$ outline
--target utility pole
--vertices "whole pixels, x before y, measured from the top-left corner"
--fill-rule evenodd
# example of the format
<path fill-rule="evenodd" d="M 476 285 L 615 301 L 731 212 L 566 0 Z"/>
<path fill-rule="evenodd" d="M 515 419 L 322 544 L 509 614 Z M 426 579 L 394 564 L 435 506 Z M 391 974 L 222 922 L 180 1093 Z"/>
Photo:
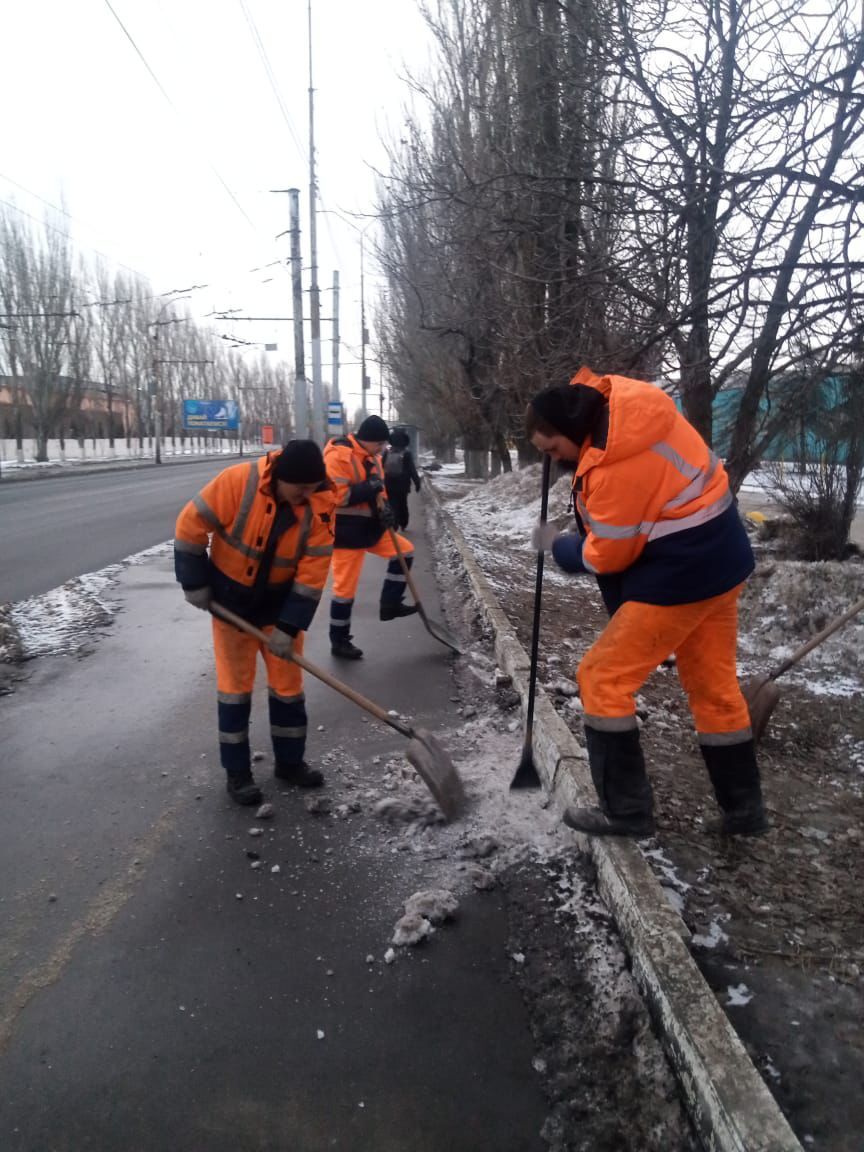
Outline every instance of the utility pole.
<path fill-rule="evenodd" d="M 299 212 L 299 189 L 293 188 L 288 190 L 289 198 L 293 308 L 295 355 L 295 385 L 294 390 L 296 434 L 299 439 L 309 439 L 307 385 L 305 370 L 303 319 L 302 271 L 301 258 Z"/>
<path fill-rule="evenodd" d="M 309 208 L 311 337 L 313 396 L 311 431 L 312 438 L 323 445 L 325 441 L 323 389 L 322 385 L 320 296 L 318 280 L 317 239 L 317 191 L 315 173 L 314 116 L 314 96 L 312 62 L 312 0 L 308 0 L 308 48 L 309 82 L 308 94 L 309 110 Z"/>
<path fill-rule="evenodd" d="M 331 399 L 335 402 L 340 401 L 339 380 L 339 347 L 340 341 L 339 318 L 339 271 L 335 269 L 333 273 L 332 330 L 332 370 Z"/>
<path fill-rule="evenodd" d="M 186 318 L 173 318 L 169 320 L 162 319 L 165 309 L 183 300 L 188 300 L 190 296 L 176 296 L 162 304 L 157 314 L 157 319 L 148 324 L 147 328 L 152 330 L 153 349 L 152 354 L 152 371 L 150 387 L 150 407 L 153 420 L 153 428 L 155 443 L 155 464 L 161 465 L 162 401 L 159 366 L 165 363 L 181 363 L 186 361 L 168 360 L 157 359 L 158 349 L 158 329 L 162 326 L 187 322 Z"/>
<path fill-rule="evenodd" d="M 368 339 L 365 316 L 364 265 L 364 238 L 361 233 L 360 242 L 360 295 L 361 317 L 361 414 L 364 419 L 367 414 L 367 391 L 369 383 L 366 371 L 366 346 Z"/>

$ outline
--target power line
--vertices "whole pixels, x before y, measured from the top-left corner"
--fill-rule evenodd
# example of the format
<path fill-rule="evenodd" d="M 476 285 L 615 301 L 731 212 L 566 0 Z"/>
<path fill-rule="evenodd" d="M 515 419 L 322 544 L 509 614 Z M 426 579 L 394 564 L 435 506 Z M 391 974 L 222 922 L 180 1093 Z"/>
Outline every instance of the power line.
<path fill-rule="evenodd" d="M 182 121 L 183 117 L 167 92 L 156 74 L 132 36 L 112 6 L 110 0 L 105 0 L 106 5 L 164 98 L 178 118 Z M 207 165 L 245 220 L 253 230 L 258 230 L 221 174 L 209 160 L 204 160 Z"/>
<path fill-rule="evenodd" d="M 280 93 L 272 66 L 267 55 L 261 36 L 245 0 L 238 1 L 246 19 L 255 42 L 271 87 L 290 134 L 304 165 L 308 167 L 308 152 L 300 140 L 292 120 Z M 343 264 L 342 256 L 329 219 L 325 219 L 325 225 L 338 263 Z M 319 187 L 318 192 L 318 198 L 322 205 L 326 209 L 325 203 Z"/>
<path fill-rule="evenodd" d="M 308 155 L 301 142 L 278 88 L 275 76 L 258 29 L 252 16 L 247 7 L 246 0 L 239 0 L 240 5 L 255 43 L 271 88 L 296 148 L 304 165 L 308 164 Z"/>
<path fill-rule="evenodd" d="M 76 238 L 53 225 L 45 219 L 39 219 L 13 202 L 0 197 L 0 203 L 5 205 L 21 215 L 26 217 L 41 227 L 45 227 L 68 240 L 80 250 L 85 250 L 103 258 L 111 263 L 132 273 L 137 277 L 144 280 L 149 280 L 148 276 L 140 271 L 91 246 L 80 244 Z M 16 182 L 0 174 L 1 177 L 40 201 L 53 210 L 60 212 L 75 222 L 82 224 L 81 220 L 77 220 L 72 215 Z"/>

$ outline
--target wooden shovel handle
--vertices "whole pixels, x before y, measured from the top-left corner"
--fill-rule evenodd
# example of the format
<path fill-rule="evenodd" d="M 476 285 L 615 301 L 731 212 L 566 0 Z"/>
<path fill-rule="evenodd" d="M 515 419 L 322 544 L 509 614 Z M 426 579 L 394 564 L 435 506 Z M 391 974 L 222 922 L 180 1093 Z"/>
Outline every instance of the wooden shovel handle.
<path fill-rule="evenodd" d="M 382 707 L 356 691 L 298 653 L 292 652 L 288 658 L 307 672 L 347 698 L 360 707 L 407 738 L 414 738 L 414 732 L 408 727 L 395 720 Z M 265 633 L 235 613 L 215 601 L 211 601 L 210 608 L 212 613 L 228 622 L 267 645 L 270 639 Z"/>
<path fill-rule="evenodd" d="M 803 657 L 851 620 L 864 609 L 864 597 L 851 606 L 846 612 L 813 637 L 779 665 L 776 669 L 769 673 L 769 679 L 773 681 L 800 661 Z"/>
<path fill-rule="evenodd" d="M 389 528 L 388 531 L 398 558 L 408 586 L 419 613 L 428 629 L 428 624 L 427 617 L 411 573 L 411 570 L 401 549 L 398 536 L 396 532 L 393 528 Z"/>

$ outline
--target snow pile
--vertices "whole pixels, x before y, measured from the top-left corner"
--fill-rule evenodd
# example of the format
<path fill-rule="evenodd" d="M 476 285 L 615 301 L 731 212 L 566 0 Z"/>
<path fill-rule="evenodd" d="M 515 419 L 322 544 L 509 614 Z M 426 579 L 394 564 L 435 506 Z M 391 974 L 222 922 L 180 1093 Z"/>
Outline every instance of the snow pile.
<path fill-rule="evenodd" d="M 797 561 L 779 561 L 768 566 L 765 577 L 755 576 L 748 584 L 742 599 L 742 632 L 739 645 L 750 669 L 761 669 L 781 662 L 864 596 L 864 565 L 853 561 L 808 563 Z M 783 676 L 791 681 L 796 679 L 814 692 L 845 695 L 861 690 L 861 653 L 864 642 L 864 616 L 863 612 L 803 658 L 802 664 Z"/>
<path fill-rule="evenodd" d="M 393 946 L 416 946 L 434 931 L 434 927 L 454 918 L 458 907 L 458 901 L 452 892 L 446 889 L 430 889 L 416 892 L 404 903 L 404 913 L 395 926 L 392 942 Z"/>
<path fill-rule="evenodd" d="M 474 487 L 457 503 L 451 504 L 448 509 L 460 525 L 467 538 L 479 533 L 481 540 L 492 538 L 502 539 L 524 545 L 526 551 L 531 552 L 530 539 L 531 529 L 540 520 L 541 498 L 541 466 L 537 464 L 524 469 L 502 474 L 489 482 Z M 548 519 L 564 528 L 573 515 L 567 512 L 570 501 L 572 476 L 568 473 L 563 475 L 549 488 Z"/>
<path fill-rule="evenodd" d="M 69 581 L 43 595 L 29 598 L 11 605 L 7 619 L 20 645 L 20 660 L 26 660 L 45 655 L 58 655 L 78 652 L 85 647 L 92 634 L 110 625 L 113 621 L 114 609 L 101 598 L 101 594 L 111 585 L 122 570 L 122 565 L 114 565 L 95 573 L 91 573 Z"/>
<path fill-rule="evenodd" d="M 125 567 L 142 564 L 152 557 L 166 554 L 173 547 L 170 541 L 134 554 L 118 563 L 73 579 L 50 591 L 0 608 L 0 661 L 17 663 L 46 655 L 74 654 L 85 649 L 92 637 L 113 622 L 115 608 L 103 598 L 105 592 L 115 583 Z"/>

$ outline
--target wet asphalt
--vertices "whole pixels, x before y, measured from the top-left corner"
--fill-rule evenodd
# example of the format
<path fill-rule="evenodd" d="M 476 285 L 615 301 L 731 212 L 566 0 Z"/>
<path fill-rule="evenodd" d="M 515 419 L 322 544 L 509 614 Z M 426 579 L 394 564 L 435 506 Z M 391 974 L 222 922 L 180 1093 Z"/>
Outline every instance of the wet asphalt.
<path fill-rule="evenodd" d="M 465 897 L 457 924 L 389 965 L 382 960 L 404 899 L 429 881 L 423 859 L 389 847 L 368 811 L 342 818 L 309 815 L 302 795 L 278 790 L 270 777 L 264 680 L 258 678 L 252 744 L 267 754 L 258 775 L 276 809 L 275 821 L 261 823 L 226 799 L 217 757 L 214 682 L 207 618 L 186 605 L 173 580 L 169 556 L 127 569 L 113 594 L 120 611 L 86 655 L 35 660 L 24 683 L 0 704 L 0 1147 L 11 1152 L 124 1152 L 348 1149 L 356 1152 L 539 1151 L 546 1107 L 533 1066 L 527 1011 L 507 966 L 508 907 L 501 891 Z M 350 666 L 332 662 L 326 640 L 326 596 L 310 634 L 307 655 L 374 698 L 436 732 L 454 726 L 450 658 L 414 618 L 381 625 L 375 611 L 384 562 L 367 557 L 353 632 L 368 658 Z M 379 770 L 372 758 L 398 754 L 405 740 L 307 677 L 311 761 L 323 764 L 334 792 L 347 750 L 374 790 Z M 416 511 L 419 583 L 429 612 L 441 612 Z M 258 852 L 262 867 L 253 871 L 249 851 Z"/>

